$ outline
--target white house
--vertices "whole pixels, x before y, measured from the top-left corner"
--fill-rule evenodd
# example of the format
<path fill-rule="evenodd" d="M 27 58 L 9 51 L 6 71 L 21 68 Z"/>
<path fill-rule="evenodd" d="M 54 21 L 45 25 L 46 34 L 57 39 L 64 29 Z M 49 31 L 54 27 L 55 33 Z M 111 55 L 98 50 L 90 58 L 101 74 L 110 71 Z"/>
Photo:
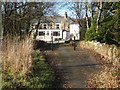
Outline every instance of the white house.
<path fill-rule="evenodd" d="M 79 25 L 74 23 L 74 25 L 73 22 L 74 22 L 73 19 L 72 19 L 68 17 L 66 11 L 64 17 L 60 16 L 46 16 L 41 19 L 39 23 L 40 23 L 38 28 L 36 30 L 36 25 L 38 24 L 38 20 L 36 19 L 32 20 L 31 23 L 31 29 L 34 34 L 37 30 L 37 35 L 36 40 L 42 40 L 48 42 L 53 40 L 54 41 L 63 40 L 61 41 L 66 41 L 70 40 L 71 37 L 73 39 L 72 35 L 73 36 L 75 36 L 76 40 L 79 40 L 79 27 L 78 27 Z"/>
<path fill-rule="evenodd" d="M 75 36 L 75 40 L 80 40 L 80 35 L 79 24 L 75 23 L 71 23 L 73 24 L 70 24 L 70 37 L 73 41 L 74 39 Z"/>
<path fill-rule="evenodd" d="M 54 42 L 55 41 L 59 39 L 62 39 L 63 34 L 62 36 L 63 31 L 60 29 L 44 29 L 40 30 L 39 28 L 38 32 L 38 36 L 37 34 L 36 40 L 50 41 L 52 41 L 52 38 Z"/>

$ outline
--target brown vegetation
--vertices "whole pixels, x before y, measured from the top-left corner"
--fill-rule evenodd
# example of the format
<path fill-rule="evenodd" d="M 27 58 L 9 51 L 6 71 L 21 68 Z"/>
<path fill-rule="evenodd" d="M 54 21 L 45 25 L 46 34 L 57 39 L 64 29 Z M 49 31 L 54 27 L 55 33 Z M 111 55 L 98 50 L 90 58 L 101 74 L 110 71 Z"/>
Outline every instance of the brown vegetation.
<path fill-rule="evenodd" d="M 32 51 L 33 47 L 32 49 L 33 46 L 32 41 L 27 37 L 23 40 L 21 40 L 21 41 L 17 38 L 12 39 L 7 37 L 7 39 L 6 37 L 3 41 L 3 49 L 2 47 L 3 51 L 3 59 L 2 57 L 3 65 L 3 70 L 9 72 L 9 74 L 13 75 L 17 74 L 21 75 L 25 75 L 29 70 L 30 67 L 32 63 L 31 56 Z"/>
<path fill-rule="evenodd" d="M 98 62 L 100 62 L 104 65 L 102 65 L 103 70 L 99 72 L 95 73 L 94 73 L 89 77 L 91 78 L 87 81 L 88 85 L 88 88 L 118 88 L 119 86 L 118 74 L 119 72 L 118 73 L 119 63 L 119 48 L 115 46 L 104 44 L 99 43 L 95 42 L 86 42 L 82 41 L 81 43 L 80 41 L 80 46 L 83 48 L 90 49 L 97 53 L 95 53 L 89 52 L 92 54 L 97 58 L 95 59 L 100 61 Z"/>

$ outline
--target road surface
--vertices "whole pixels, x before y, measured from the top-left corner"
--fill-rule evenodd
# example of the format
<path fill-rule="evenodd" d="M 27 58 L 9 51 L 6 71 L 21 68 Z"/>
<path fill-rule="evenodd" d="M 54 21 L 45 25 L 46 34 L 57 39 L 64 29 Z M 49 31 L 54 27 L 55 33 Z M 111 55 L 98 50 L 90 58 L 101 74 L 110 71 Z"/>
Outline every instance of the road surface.
<path fill-rule="evenodd" d="M 68 47 L 60 47 L 53 51 L 49 51 L 49 53 L 47 53 L 51 58 L 49 59 L 53 62 L 56 62 L 56 66 L 55 68 L 60 71 L 59 74 L 62 73 L 62 74 L 65 78 L 64 77 L 65 81 L 64 84 L 62 79 L 58 82 L 62 82 L 63 84 L 63 87 L 78 88 L 85 88 L 86 86 L 86 81 L 92 73 L 97 72 L 101 70 L 102 69 L 98 66 L 102 65 L 98 62 L 97 61 L 94 56 L 93 56 L 85 50 L 80 48 L 77 48 L 75 52 L 72 47 L 66 46 Z"/>

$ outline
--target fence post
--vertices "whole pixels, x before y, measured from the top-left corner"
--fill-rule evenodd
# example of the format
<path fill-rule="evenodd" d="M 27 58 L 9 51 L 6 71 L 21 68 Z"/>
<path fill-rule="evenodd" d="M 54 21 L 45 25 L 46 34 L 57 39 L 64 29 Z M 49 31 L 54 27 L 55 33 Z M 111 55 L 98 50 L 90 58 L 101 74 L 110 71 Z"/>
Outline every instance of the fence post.
<path fill-rule="evenodd" d="M 75 39 L 75 35 L 74 38 L 74 50 L 76 50 Z"/>
<path fill-rule="evenodd" d="M 51 45 L 51 49 L 53 52 L 53 36 L 51 38 L 52 40 Z"/>

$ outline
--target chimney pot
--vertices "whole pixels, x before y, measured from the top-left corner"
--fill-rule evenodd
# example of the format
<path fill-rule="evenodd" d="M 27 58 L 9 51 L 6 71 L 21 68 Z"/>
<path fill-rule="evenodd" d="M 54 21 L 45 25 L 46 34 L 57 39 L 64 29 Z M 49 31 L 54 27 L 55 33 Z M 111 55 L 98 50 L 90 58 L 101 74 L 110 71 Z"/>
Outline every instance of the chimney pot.
<path fill-rule="evenodd" d="M 67 13 L 66 11 L 64 17 L 67 18 Z"/>

